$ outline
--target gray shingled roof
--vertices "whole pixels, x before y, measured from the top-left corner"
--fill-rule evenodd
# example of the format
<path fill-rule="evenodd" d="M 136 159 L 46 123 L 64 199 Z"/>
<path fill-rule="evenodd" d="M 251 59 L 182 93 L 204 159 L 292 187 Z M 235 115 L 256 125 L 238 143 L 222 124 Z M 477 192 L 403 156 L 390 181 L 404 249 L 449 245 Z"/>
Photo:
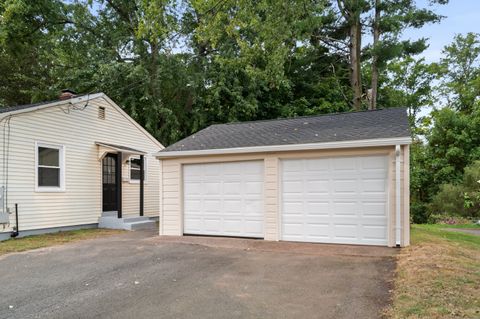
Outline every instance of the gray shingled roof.
<path fill-rule="evenodd" d="M 406 108 L 391 108 L 379 110 L 330 114 L 297 118 L 246 122 L 212 125 L 162 150 L 161 152 L 202 150 L 278 145 L 302 144 L 387 138 L 410 137 L 410 130 Z"/>

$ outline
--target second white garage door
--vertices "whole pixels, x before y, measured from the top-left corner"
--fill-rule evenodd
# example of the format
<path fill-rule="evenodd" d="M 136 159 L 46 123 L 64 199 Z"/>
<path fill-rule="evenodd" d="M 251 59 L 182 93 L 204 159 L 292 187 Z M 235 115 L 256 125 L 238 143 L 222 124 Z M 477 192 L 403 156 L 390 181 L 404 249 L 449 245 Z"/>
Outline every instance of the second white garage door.
<path fill-rule="evenodd" d="M 264 238 L 263 218 L 263 161 L 245 161 L 243 162 L 200 164 L 194 164 L 184 165 L 183 172 L 184 234 L 214 235 Z"/>
<path fill-rule="evenodd" d="M 353 157 L 287 160 L 282 161 L 282 198 L 281 231 L 283 240 L 330 243 L 387 245 L 387 182 L 388 160 L 386 156 L 370 156 L 366 157 Z"/>

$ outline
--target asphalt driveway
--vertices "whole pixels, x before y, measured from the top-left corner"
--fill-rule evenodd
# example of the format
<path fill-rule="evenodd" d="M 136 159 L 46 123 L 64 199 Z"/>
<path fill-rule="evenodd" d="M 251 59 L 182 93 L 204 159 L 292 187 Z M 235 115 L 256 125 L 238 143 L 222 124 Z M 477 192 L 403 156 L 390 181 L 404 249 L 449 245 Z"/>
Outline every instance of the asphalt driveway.
<path fill-rule="evenodd" d="M 192 237 L 164 238 L 141 232 L 135 232 L 0 257 L 0 318 L 378 318 L 389 300 L 390 281 L 393 277 L 395 249 L 354 246 L 282 243 L 247 240 Z"/>

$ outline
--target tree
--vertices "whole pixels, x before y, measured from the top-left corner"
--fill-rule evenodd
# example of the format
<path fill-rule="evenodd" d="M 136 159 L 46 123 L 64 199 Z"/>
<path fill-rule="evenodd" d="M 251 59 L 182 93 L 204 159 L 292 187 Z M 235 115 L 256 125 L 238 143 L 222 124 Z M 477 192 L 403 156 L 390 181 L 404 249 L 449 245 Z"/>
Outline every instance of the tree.
<path fill-rule="evenodd" d="M 55 66 L 55 58 L 51 48 L 57 44 L 58 36 L 65 26 L 71 24 L 69 16 L 71 6 L 56 0 L 45 0 L 33 1 L 13 0 L 9 1 L 4 0 L 0 2 L 0 74 L 0 106 L 30 103 L 39 99 L 45 98 L 45 92 L 57 79 L 46 70 Z"/>
<path fill-rule="evenodd" d="M 402 57 L 415 55 L 423 51 L 427 48 L 426 39 L 421 39 L 413 41 L 409 40 L 399 40 L 403 31 L 408 28 L 420 28 L 429 23 L 438 23 L 443 18 L 432 10 L 424 8 L 418 8 L 414 0 L 371 0 L 371 11 L 368 23 L 372 31 L 373 39 L 372 47 L 366 49 L 371 57 L 371 91 L 369 105 L 369 109 L 377 109 L 379 79 L 380 73 L 384 71 L 388 61 Z M 430 4 L 438 4 L 442 5 L 448 3 L 448 0 L 432 0 Z"/>
<path fill-rule="evenodd" d="M 438 78 L 440 82 L 439 90 L 449 105 L 460 111 L 468 113 L 472 111 L 476 105 L 479 105 L 480 89 L 480 35 L 475 33 L 469 33 L 465 35 L 456 35 L 452 44 L 446 46 L 442 52 L 444 56 L 440 61 L 438 68 Z"/>
<path fill-rule="evenodd" d="M 362 35 L 362 30 L 361 15 L 369 9 L 369 5 L 368 1 L 362 0 L 338 0 L 337 2 L 340 12 L 344 19 L 344 24 L 348 30 L 349 44 L 350 74 L 350 80 L 353 97 L 352 102 L 353 108 L 356 110 L 360 110 L 362 106 L 362 78 L 361 65 Z"/>
<path fill-rule="evenodd" d="M 379 88 L 381 105 L 385 107 L 396 107 L 400 106 L 408 108 L 409 115 L 412 127 L 416 133 L 420 133 L 418 130 L 417 121 L 423 119 L 418 119 L 417 116 L 422 107 L 434 106 L 434 89 L 432 82 L 436 76 L 434 66 L 425 63 L 425 59 L 415 59 L 412 57 L 408 56 L 402 59 L 396 59 L 389 62 L 386 67 L 381 87 Z"/>

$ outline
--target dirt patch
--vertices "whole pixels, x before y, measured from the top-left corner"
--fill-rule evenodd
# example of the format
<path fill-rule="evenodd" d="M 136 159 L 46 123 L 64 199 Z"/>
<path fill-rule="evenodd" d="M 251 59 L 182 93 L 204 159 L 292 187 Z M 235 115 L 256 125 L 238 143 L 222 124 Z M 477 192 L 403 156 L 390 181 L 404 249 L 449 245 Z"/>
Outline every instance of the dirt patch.
<path fill-rule="evenodd" d="M 386 311 L 387 316 L 391 318 L 474 318 L 480 318 L 480 248 L 448 240 L 422 229 L 413 229 L 412 236 L 414 242 L 412 246 L 402 250 L 398 256 L 396 276 L 394 285 L 393 306 Z"/>

